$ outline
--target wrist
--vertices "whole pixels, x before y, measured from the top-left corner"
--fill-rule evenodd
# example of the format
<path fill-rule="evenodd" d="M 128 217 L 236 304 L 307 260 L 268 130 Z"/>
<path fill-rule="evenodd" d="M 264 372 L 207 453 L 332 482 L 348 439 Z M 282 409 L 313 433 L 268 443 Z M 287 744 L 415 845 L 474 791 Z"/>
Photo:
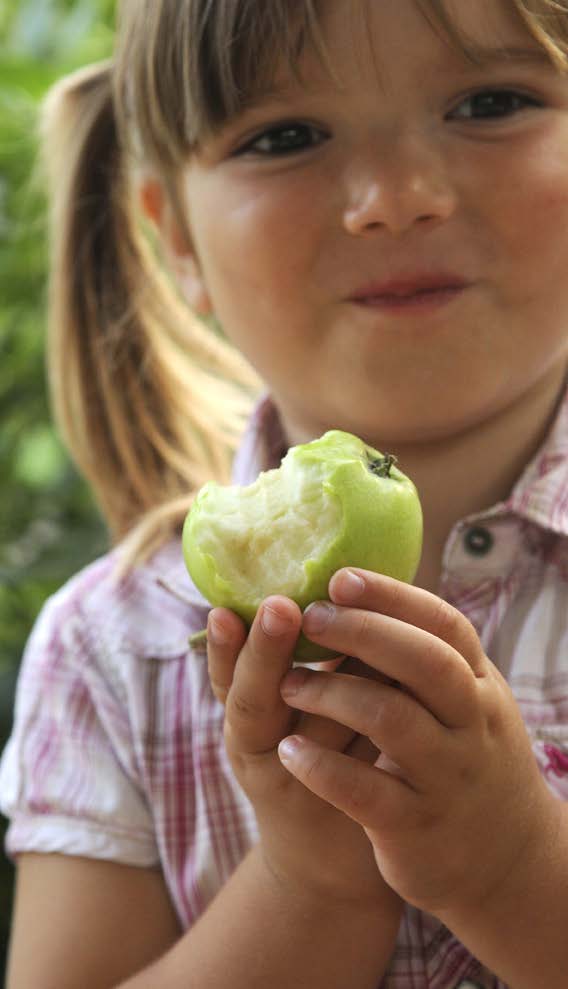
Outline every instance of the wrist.
<path fill-rule="evenodd" d="M 519 857 L 516 865 L 477 902 L 460 905 L 439 915 L 439 919 L 468 947 L 473 954 L 505 982 L 519 989 L 534 989 L 545 984 L 548 989 L 564 989 L 565 974 L 565 919 L 568 908 L 568 807 L 549 793 L 549 798 L 539 831 Z"/>
<path fill-rule="evenodd" d="M 554 888 L 560 875 L 565 871 L 568 851 L 568 807 L 547 791 L 544 809 L 540 819 L 540 826 L 535 829 L 509 867 L 486 888 L 478 901 L 457 904 L 447 912 L 444 922 L 449 926 L 473 924 L 480 918 L 492 916 L 499 925 L 505 918 L 514 916 L 520 904 L 528 900 L 535 904 L 543 891 Z"/>
<path fill-rule="evenodd" d="M 334 913 L 344 916 L 346 911 L 365 917 L 373 917 L 375 924 L 378 917 L 384 922 L 388 917 L 398 930 L 404 906 L 403 902 L 396 892 L 386 884 L 373 862 L 369 867 L 374 871 L 364 887 L 359 884 L 347 884 L 337 876 L 332 862 L 327 870 L 321 870 L 318 875 L 307 876 L 305 871 L 284 870 L 275 865 L 261 843 L 254 850 L 257 860 L 257 866 L 265 883 L 273 888 L 277 895 L 293 904 L 295 909 L 302 909 L 306 914 L 313 913 L 319 917 Z"/>

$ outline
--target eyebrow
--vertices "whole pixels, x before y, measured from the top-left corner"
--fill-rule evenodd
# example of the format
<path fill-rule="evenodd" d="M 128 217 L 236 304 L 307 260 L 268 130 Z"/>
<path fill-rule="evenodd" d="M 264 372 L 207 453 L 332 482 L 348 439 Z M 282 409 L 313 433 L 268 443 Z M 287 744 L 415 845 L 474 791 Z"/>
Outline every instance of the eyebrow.
<path fill-rule="evenodd" d="M 286 106 L 290 99 L 303 91 L 301 87 L 294 89 L 285 85 L 270 84 L 261 90 L 254 92 L 243 101 L 242 108 L 243 111 L 253 111 L 267 104 L 277 106 L 280 104 Z"/>
<path fill-rule="evenodd" d="M 474 43 L 466 42 L 465 47 L 466 52 L 477 63 L 483 66 L 489 66 L 508 63 L 544 64 L 553 67 L 553 61 L 550 54 L 543 47 L 502 46 L 495 48 L 482 46 Z"/>

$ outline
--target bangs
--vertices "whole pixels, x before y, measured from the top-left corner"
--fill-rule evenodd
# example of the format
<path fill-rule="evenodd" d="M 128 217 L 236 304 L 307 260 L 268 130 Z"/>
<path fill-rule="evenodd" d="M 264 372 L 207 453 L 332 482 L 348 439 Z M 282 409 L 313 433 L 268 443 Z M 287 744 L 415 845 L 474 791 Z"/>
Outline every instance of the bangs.
<path fill-rule="evenodd" d="M 542 48 L 552 63 L 559 71 L 566 72 L 568 68 L 568 0 L 509 0 L 509 6 L 518 16 L 519 22 Z M 432 27 L 449 43 L 454 50 L 472 64 L 478 65 L 483 63 L 483 56 L 465 32 L 460 30 L 447 10 L 447 0 L 415 0 L 416 4 Z"/>
<path fill-rule="evenodd" d="M 326 0 L 164 0 L 124 0 L 120 9 L 115 81 L 124 134 L 134 125 L 140 146 L 158 163 L 173 165 L 269 89 L 281 65 L 299 78 L 299 58 L 308 49 L 313 49 L 325 63 L 325 54 L 320 30 L 318 6 Z"/>
<path fill-rule="evenodd" d="M 305 52 L 315 53 L 321 65 L 333 76 L 333 70 L 326 54 L 322 21 L 325 15 L 326 0 L 124 0 L 120 3 L 114 77 L 118 123 L 123 142 L 161 170 L 176 169 L 193 150 L 270 89 L 281 67 L 301 81 L 300 61 Z M 509 0 L 510 7 L 519 16 L 519 21 L 561 72 L 568 68 L 568 0 Z M 431 27 L 463 57 L 475 64 L 483 60 L 479 51 L 451 17 L 447 0 L 414 0 Z"/>
<path fill-rule="evenodd" d="M 276 72 L 282 66 L 299 78 L 299 61 L 305 51 L 311 49 L 324 57 L 316 0 L 265 0 L 264 4 L 249 0 L 221 0 L 215 3 L 210 1 L 207 5 L 208 16 L 203 18 L 182 49 L 190 43 L 193 55 L 191 62 L 195 70 L 191 84 L 196 104 L 201 110 L 199 133 L 207 133 L 215 130 L 237 115 L 259 96 L 271 88 Z"/>

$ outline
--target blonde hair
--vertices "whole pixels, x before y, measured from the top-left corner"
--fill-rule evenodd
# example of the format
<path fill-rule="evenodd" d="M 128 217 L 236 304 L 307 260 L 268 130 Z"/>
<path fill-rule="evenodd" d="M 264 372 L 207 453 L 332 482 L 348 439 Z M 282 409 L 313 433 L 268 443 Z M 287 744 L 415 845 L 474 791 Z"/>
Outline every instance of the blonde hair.
<path fill-rule="evenodd" d="M 300 54 L 307 44 L 326 57 L 318 26 L 319 0 L 121 0 L 114 59 L 80 71 L 56 83 L 44 101 L 41 128 L 50 194 L 49 378 L 55 419 L 74 459 L 94 491 L 114 542 L 128 537 L 128 562 L 140 560 L 179 529 L 195 491 L 209 478 L 228 481 L 232 457 L 261 384 L 253 369 L 220 334 L 190 313 L 167 274 L 138 213 L 133 184 L 137 160 L 142 156 L 163 182 L 185 231 L 177 179 L 188 154 L 270 83 L 277 53 L 296 71 Z M 559 68 L 565 68 L 568 49 L 568 4 L 554 0 L 511 0 L 521 19 Z M 469 57 L 476 57 L 446 15 L 443 0 L 416 0 L 426 17 Z"/>

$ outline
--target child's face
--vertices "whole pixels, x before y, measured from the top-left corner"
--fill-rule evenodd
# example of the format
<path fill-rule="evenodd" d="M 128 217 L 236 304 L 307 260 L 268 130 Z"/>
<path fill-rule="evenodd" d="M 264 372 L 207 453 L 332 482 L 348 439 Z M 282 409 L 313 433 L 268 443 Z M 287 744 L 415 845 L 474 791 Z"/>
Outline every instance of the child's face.
<path fill-rule="evenodd" d="M 227 334 L 253 362 L 274 393 L 293 441 L 336 426 L 396 444 L 450 434 L 477 424 L 523 396 L 546 376 L 557 381 L 568 350 L 568 79 L 555 71 L 506 2 L 454 0 L 450 8 L 460 26 L 483 48 L 522 48 L 527 57 L 498 58 L 481 67 L 468 64 L 434 32 L 412 1 L 329 0 L 326 39 L 339 82 L 333 81 L 313 56 L 306 56 L 304 84 L 282 75 L 283 88 L 232 122 L 189 163 L 185 179 L 190 225 L 201 276 Z M 434 294 L 427 305 L 410 295 L 425 275 L 454 290 Z M 407 300 L 389 305 L 388 283 L 402 280 Z"/>

